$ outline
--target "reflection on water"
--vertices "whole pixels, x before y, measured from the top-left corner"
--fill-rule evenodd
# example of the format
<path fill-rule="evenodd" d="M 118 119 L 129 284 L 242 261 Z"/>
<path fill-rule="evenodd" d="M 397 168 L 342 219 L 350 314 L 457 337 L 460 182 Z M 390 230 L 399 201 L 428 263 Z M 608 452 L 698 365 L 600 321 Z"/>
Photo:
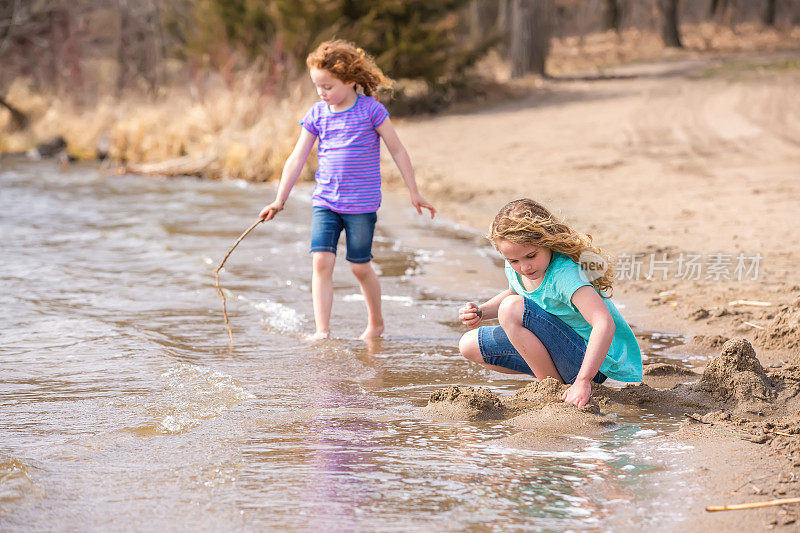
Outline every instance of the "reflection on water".
<path fill-rule="evenodd" d="M 415 217 L 411 209 L 388 198 L 380 215 L 374 261 L 382 276 L 387 332 L 384 339 L 367 345 L 350 339 L 362 331 L 366 315 L 355 281 L 341 259 L 335 270 L 334 340 L 311 346 L 299 341 L 313 326 L 309 282 L 307 195 L 295 194 L 277 220 L 259 227 L 235 251 L 222 274 L 236 343 L 229 347 L 213 279 L 214 265 L 274 192 L 270 187 L 180 179 L 169 180 L 98 176 L 92 168 L 77 166 L 63 172 L 53 166 L 3 160 L 0 170 L 0 226 L 3 250 L 0 400 L 0 529 L 257 529 L 383 530 L 556 530 L 600 527 L 607 516 L 618 515 L 620 502 L 633 502 L 658 518 L 650 485 L 672 479 L 652 472 L 665 455 L 649 454 L 647 444 L 677 421 L 630 417 L 620 421 L 620 428 L 597 440 L 575 438 L 568 452 L 519 451 L 494 442 L 514 432 L 508 425 L 485 423 L 436 423 L 417 419 L 414 414 L 432 391 L 450 384 L 486 385 L 506 395 L 526 381 L 491 374 L 466 363 L 458 356 L 455 310 L 464 300 L 490 296 L 502 283 L 495 256 L 479 237 L 437 220 L 434 224 Z M 662 525 L 679 518 L 662 516 Z"/>

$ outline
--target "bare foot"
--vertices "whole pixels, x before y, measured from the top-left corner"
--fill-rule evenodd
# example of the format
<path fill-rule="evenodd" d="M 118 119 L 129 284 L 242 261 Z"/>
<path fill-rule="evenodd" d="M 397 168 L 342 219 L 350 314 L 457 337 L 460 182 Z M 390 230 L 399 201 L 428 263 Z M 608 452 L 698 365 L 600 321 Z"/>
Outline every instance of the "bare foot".
<path fill-rule="evenodd" d="M 306 342 L 315 342 L 326 339 L 330 338 L 330 332 L 322 332 L 318 331 L 313 334 L 305 337 L 302 339 Z"/>
<path fill-rule="evenodd" d="M 362 334 L 358 338 L 359 340 L 363 340 L 365 341 L 380 338 L 384 330 L 384 325 L 378 326 L 368 326 Z"/>

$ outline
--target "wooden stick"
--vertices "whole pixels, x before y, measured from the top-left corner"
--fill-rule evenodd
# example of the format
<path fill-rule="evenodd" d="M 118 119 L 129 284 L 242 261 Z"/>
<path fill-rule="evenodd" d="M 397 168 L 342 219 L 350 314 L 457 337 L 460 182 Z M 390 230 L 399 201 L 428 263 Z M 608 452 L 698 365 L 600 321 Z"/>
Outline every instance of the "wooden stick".
<path fill-rule="evenodd" d="M 710 512 L 734 510 L 739 510 L 757 508 L 787 504 L 800 503 L 800 498 L 788 498 L 786 499 L 781 499 L 762 502 L 758 502 L 742 504 L 736 504 L 721 506 L 714 506 L 706 507 L 706 511 Z"/>
<path fill-rule="evenodd" d="M 735 300 L 728 303 L 729 306 L 747 306 L 764 307 L 768 307 L 773 306 L 771 302 L 762 301 L 744 300 Z"/>
<path fill-rule="evenodd" d="M 226 298 L 220 285 L 219 272 L 223 267 L 226 261 L 233 251 L 244 238 L 258 225 L 263 222 L 263 219 L 259 219 L 251 225 L 248 229 L 243 232 L 230 248 L 215 271 L 216 288 L 222 299 L 223 312 L 226 326 L 231 343 L 233 343 L 233 337 L 227 312 Z"/>

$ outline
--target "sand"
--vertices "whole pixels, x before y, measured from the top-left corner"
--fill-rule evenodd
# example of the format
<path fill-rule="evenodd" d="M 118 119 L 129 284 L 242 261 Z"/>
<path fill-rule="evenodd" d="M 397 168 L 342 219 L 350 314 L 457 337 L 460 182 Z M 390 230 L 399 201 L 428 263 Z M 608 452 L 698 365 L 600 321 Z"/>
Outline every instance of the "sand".
<path fill-rule="evenodd" d="M 423 194 L 437 205 L 443 215 L 484 233 L 495 212 L 507 201 L 526 196 L 540 200 L 614 256 L 621 267 L 615 286 L 615 301 L 624 303 L 623 314 L 639 331 L 664 331 L 684 334 L 690 342 L 669 350 L 676 354 L 712 357 L 706 366 L 645 365 L 645 383 L 618 389 L 596 386 L 588 410 L 559 405 L 552 390 L 527 385 L 511 397 L 492 399 L 492 417 L 526 428 L 509 441 L 519 446 L 558 446 L 559 428 L 576 428 L 588 434 L 603 430 L 611 412 L 631 412 L 642 406 L 674 416 L 688 415 L 680 430 L 667 437 L 694 446 L 688 484 L 693 500 L 688 509 L 691 530 L 795 528 L 800 506 L 731 513 L 706 513 L 703 506 L 800 496 L 800 273 L 800 233 L 796 228 L 800 208 L 800 70 L 773 68 L 786 55 L 715 58 L 682 57 L 673 61 L 633 65 L 607 71 L 617 78 L 530 81 L 529 98 L 437 117 L 398 121 L 398 130 L 413 159 Z M 446 411 L 452 420 L 462 407 L 442 396 L 423 409 L 428 417 Z M 482 417 L 480 407 L 469 416 Z M 788 55 L 795 65 L 800 54 Z"/>
<path fill-rule="evenodd" d="M 519 431 L 498 440 L 494 444 L 517 449 L 566 450 L 578 447 L 573 437 L 595 436 L 618 426 L 614 414 L 635 412 L 636 408 L 646 407 L 649 412 L 686 417 L 680 429 L 666 437 L 694 447 L 690 488 L 694 496 L 710 505 L 715 502 L 736 503 L 755 500 L 741 488 L 757 480 L 758 495 L 767 494 L 773 498 L 792 497 L 800 487 L 800 366 L 791 366 L 767 372 L 760 363 L 750 342 L 743 338 L 734 338 L 725 343 L 720 354 L 709 361 L 699 380 L 694 373 L 669 365 L 654 366 L 650 372 L 658 377 L 684 376 L 684 382 L 667 389 L 659 389 L 645 383 L 628 385 L 620 389 L 594 384 L 591 401 L 583 409 L 561 402 L 561 394 L 568 387 L 551 378 L 527 384 L 512 395 L 500 397 L 487 389 L 452 386 L 432 393 L 426 406 L 417 412 L 422 417 L 440 421 L 459 420 L 501 420 Z M 750 514 L 745 520 L 753 525 L 772 526 L 793 524 L 797 514 L 791 510 L 774 509 Z M 690 530 L 700 530 L 706 527 L 730 527 L 740 523 L 723 516 L 705 514 L 704 507 L 693 505 Z"/>

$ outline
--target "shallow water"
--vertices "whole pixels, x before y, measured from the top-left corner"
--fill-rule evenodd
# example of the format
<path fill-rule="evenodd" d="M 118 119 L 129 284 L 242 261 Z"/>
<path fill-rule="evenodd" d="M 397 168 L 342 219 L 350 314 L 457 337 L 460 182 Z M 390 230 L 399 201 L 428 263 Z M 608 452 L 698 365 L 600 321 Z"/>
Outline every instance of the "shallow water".
<path fill-rule="evenodd" d="M 494 255 L 479 235 L 445 222 L 420 219 L 401 199 L 387 197 L 381 210 L 374 253 L 382 281 L 387 331 L 384 340 L 368 345 L 352 340 L 364 328 L 365 312 L 355 280 L 341 258 L 335 270 L 334 340 L 309 346 L 300 339 L 313 329 L 308 254 L 309 188 L 297 189 L 278 219 L 257 228 L 235 251 L 222 274 L 236 342 L 229 346 L 212 272 L 228 247 L 274 194 L 272 186 L 99 175 L 94 167 L 75 166 L 65 171 L 46 163 L 0 160 L 0 228 L 2 232 L 0 390 L 0 530 L 84 529 L 279 530 L 368 531 L 609 529 L 632 524 L 668 529 L 682 518 L 656 505 L 668 494 L 679 491 L 685 449 L 667 447 L 659 436 L 679 423 L 643 412 L 619 418 L 619 428 L 595 439 L 574 437 L 574 452 L 515 450 L 493 442 L 515 431 L 500 423 L 433 423 L 414 416 L 432 391 L 451 384 L 486 386 L 507 395 L 526 382 L 477 369 L 458 356 L 456 310 L 465 300 L 486 298 L 505 285 Z"/>

